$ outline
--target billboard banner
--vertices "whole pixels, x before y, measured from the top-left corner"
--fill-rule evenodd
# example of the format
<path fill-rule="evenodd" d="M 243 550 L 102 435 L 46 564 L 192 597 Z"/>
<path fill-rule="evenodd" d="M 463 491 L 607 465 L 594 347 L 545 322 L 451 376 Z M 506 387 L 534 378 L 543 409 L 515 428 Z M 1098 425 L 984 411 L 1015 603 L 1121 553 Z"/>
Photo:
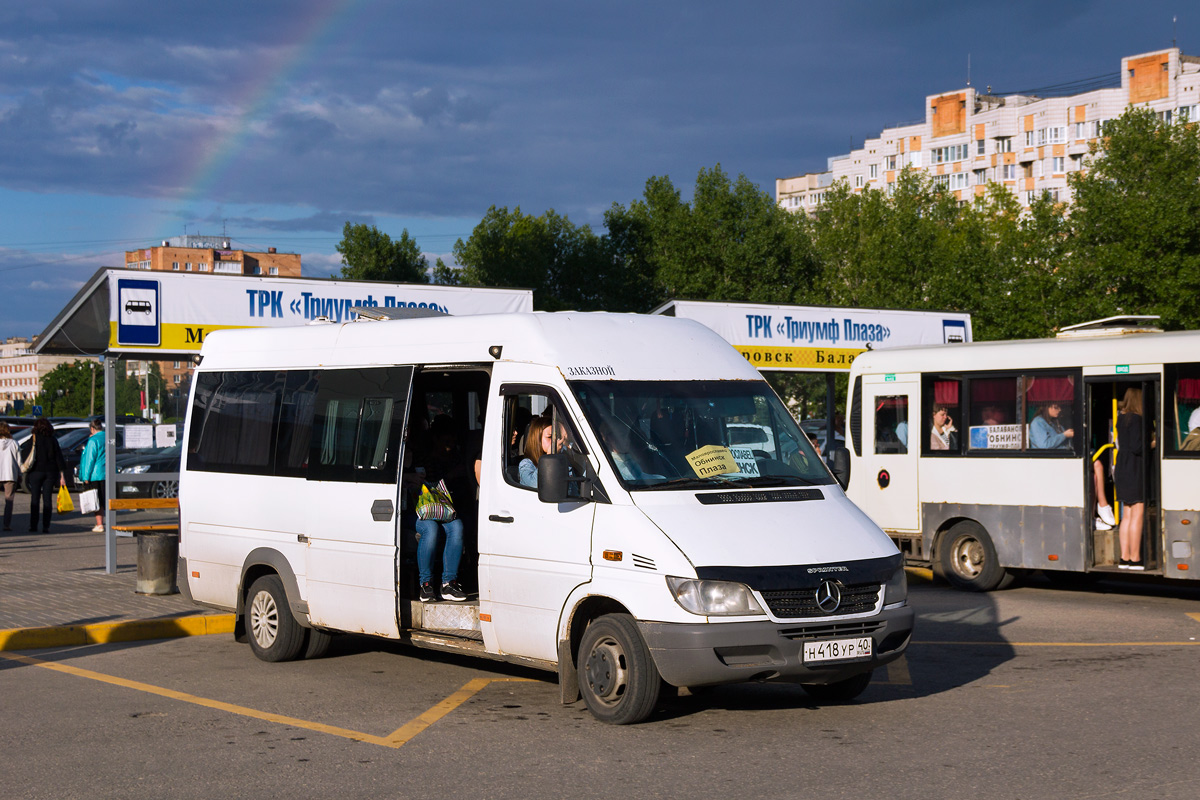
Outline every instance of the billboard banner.
<path fill-rule="evenodd" d="M 184 274 L 140 271 L 110 270 L 108 275 L 110 335 L 109 351 L 147 352 L 157 350 L 174 353 L 199 352 L 205 336 L 216 329 L 298 326 L 323 317 L 333 322 L 346 322 L 358 317 L 350 309 L 356 306 L 429 309 L 452 315 L 532 311 L 532 291 L 525 290 L 303 279 Z"/>
<path fill-rule="evenodd" d="M 926 344 L 939 344 L 971 341 L 971 318 L 967 313 L 842 308 L 786 305 L 745 304 L 698 301 L 670 301 L 651 313 L 668 314 L 697 321 L 712 329 L 733 345 L 751 364 L 763 370 L 823 372 L 848 372 L 855 357 L 866 350 Z"/>

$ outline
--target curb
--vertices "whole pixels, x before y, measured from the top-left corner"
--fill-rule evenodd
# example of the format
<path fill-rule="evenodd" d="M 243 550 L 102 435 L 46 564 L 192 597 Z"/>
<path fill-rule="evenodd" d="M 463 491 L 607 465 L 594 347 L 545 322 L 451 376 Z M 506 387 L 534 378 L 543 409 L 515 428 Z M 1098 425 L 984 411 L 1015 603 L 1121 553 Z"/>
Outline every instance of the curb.
<path fill-rule="evenodd" d="M 23 650 L 172 638 L 233 632 L 235 619 L 234 614 L 198 614 L 188 616 L 146 620 L 133 620 L 85 625 L 0 630 L 0 651 Z"/>
<path fill-rule="evenodd" d="M 933 573 L 930 568 L 922 567 L 910 567 L 905 567 L 909 582 L 932 584 L 934 579 Z"/>

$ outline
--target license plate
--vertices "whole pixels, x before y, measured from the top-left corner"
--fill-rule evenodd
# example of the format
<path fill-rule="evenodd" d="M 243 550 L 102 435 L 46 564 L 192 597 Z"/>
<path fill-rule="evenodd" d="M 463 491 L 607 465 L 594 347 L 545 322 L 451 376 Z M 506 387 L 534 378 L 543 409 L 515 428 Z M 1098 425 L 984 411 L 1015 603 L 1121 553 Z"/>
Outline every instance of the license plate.
<path fill-rule="evenodd" d="M 805 663 L 837 661 L 858 659 L 872 656 L 872 637 L 862 637 L 858 638 L 804 642 L 803 657 Z"/>

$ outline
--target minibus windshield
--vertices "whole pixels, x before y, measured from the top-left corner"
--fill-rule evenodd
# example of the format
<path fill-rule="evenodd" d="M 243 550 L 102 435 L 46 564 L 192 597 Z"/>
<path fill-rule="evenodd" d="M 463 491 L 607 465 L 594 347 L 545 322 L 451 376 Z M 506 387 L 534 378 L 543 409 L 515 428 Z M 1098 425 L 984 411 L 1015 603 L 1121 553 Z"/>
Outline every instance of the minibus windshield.
<path fill-rule="evenodd" d="M 807 486 L 833 483 L 832 477 L 801 430 L 765 381 L 574 381 L 570 384 L 603 449 L 626 488 L 638 490 Z"/>

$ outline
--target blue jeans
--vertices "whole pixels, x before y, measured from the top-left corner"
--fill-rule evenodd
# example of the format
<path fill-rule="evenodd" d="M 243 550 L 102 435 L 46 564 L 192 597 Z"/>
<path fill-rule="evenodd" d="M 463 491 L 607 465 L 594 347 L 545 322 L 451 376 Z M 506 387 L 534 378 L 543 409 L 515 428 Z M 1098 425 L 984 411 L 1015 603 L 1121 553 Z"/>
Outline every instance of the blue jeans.
<path fill-rule="evenodd" d="M 445 530 L 445 542 L 442 561 L 442 584 L 456 580 L 458 567 L 463 551 L 463 522 L 459 519 L 440 523 L 434 520 L 425 520 L 417 519 L 416 530 L 420 536 L 417 549 L 419 581 L 422 585 L 432 581 L 432 562 L 437 542 L 439 525 Z"/>

